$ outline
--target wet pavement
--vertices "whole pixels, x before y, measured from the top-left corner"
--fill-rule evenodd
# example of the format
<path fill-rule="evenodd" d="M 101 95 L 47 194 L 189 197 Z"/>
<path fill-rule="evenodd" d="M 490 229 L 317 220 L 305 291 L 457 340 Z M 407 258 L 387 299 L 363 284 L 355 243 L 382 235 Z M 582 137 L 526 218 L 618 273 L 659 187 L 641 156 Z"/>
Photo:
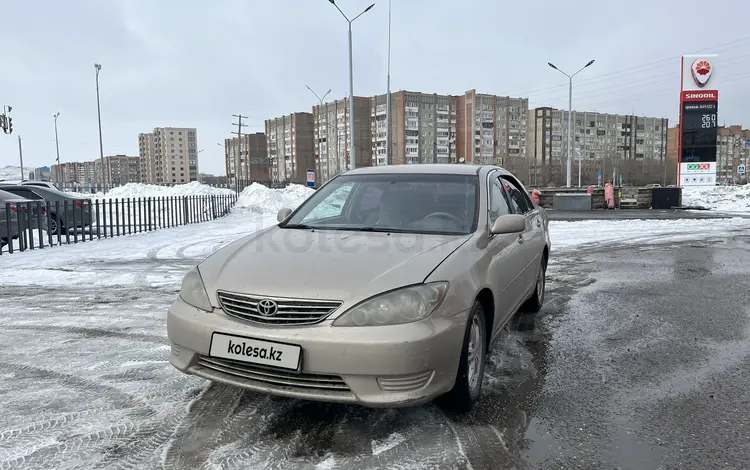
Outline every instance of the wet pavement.
<path fill-rule="evenodd" d="M 93 468 L 242 469 L 626 469 L 745 470 L 750 459 L 750 248 L 750 235 L 735 234 L 697 242 L 604 249 L 600 246 L 552 255 L 546 303 L 532 331 L 510 331 L 494 346 L 487 365 L 482 399 L 470 414 L 457 417 L 433 405 L 394 410 L 378 410 L 267 397 L 180 374 L 168 365 L 164 314 L 179 285 L 144 283 L 98 290 L 84 285 L 55 293 L 55 308 L 50 308 L 47 293 L 37 287 L 0 287 L 2 306 L 0 346 L 0 468 L 45 469 Z M 155 255 L 142 262 L 104 261 L 68 267 L 124 276 L 146 272 L 172 279 L 195 262 L 180 251 L 164 260 Z"/>

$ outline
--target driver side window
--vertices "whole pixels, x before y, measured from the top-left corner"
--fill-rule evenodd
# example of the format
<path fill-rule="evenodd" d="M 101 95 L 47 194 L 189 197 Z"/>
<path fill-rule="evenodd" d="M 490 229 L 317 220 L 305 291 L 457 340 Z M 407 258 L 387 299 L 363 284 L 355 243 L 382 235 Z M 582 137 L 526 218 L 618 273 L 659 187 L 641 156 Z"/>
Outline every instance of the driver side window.
<path fill-rule="evenodd" d="M 490 182 L 488 204 L 489 213 L 488 217 L 490 227 L 499 216 L 512 214 L 501 184 L 499 178 L 493 178 Z"/>

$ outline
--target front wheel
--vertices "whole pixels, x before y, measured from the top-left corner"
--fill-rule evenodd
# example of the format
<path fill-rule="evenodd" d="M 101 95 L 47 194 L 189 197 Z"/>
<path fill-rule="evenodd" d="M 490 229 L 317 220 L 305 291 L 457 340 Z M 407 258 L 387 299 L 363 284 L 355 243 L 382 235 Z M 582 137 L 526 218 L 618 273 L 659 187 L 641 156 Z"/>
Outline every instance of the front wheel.
<path fill-rule="evenodd" d="M 441 398 L 443 406 L 454 411 L 465 412 L 470 410 L 478 399 L 480 395 L 484 371 L 486 351 L 486 325 L 484 313 L 481 303 L 475 301 L 468 320 L 468 324 L 463 343 L 456 380 L 453 389 Z"/>

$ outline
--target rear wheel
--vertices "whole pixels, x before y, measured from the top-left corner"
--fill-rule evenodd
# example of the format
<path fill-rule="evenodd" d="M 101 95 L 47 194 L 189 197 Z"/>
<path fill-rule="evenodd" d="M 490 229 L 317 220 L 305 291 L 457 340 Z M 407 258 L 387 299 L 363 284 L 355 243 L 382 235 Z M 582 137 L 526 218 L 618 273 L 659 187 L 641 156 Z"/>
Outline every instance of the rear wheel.
<path fill-rule="evenodd" d="M 543 255 L 542 257 L 537 276 L 535 290 L 531 297 L 525 302 L 522 308 L 522 312 L 532 313 L 536 313 L 540 311 L 543 305 L 546 282 L 546 260 Z"/>
<path fill-rule="evenodd" d="M 546 259 L 542 257 L 536 281 L 535 289 L 532 295 L 522 306 L 516 316 L 515 325 L 515 329 L 519 331 L 526 331 L 533 330 L 535 326 L 535 314 L 539 312 L 543 306 L 546 283 Z"/>
<path fill-rule="evenodd" d="M 58 229 L 58 224 L 57 215 L 53 213 L 50 214 L 50 215 L 48 227 L 48 232 L 52 235 L 57 235 Z M 62 225 L 62 221 L 60 221 L 60 225 Z"/>
<path fill-rule="evenodd" d="M 440 399 L 444 407 L 454 411 L 463 412 L 469 411 L 480 396 L 484 370 L 486 351 L 486 324 L 482 304 L 476 300 L 469 317 L 462 348 L 457 375 L 454 388 Z"/>

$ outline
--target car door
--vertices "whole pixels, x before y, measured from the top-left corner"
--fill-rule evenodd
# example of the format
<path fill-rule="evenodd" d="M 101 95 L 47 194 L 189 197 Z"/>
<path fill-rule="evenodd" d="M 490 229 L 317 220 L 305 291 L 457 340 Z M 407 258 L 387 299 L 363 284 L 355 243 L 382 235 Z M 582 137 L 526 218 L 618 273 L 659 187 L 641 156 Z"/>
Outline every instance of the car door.
<path fill-rule="evenodd" d="M 504 188 L 509 197 L 510 204 L 514 213 L 525 215 L 526 223 L 526 229 L 523 235 L 523 243 L 527 264 L 525 270 L 527 293 L 531 291 L 535 286 L 544 246 L 544 234 L 543 219 L 540 210 L 533 203 L 521 184 L 512 176 L 506 174 L 501 176 Z"/>
<path fill-rule="evenodd" d="M 497 321 L 494 322 L 495 327 L 492 333 L 493 338 L 525 298 L 526 290 L 526 275 L 527 257 L 522 237 L 517 234 L 501 234 L 499 235 L 490 235 L 487 248 L 490 259 L 488 266 L 488 282 L 492 287 L 495 299 Z M 488 204 L 487 233 L 494 222 L 499 216 L 512 214 L 509 201 L 497 172 L 493 172 L 488 178 Z"/>

